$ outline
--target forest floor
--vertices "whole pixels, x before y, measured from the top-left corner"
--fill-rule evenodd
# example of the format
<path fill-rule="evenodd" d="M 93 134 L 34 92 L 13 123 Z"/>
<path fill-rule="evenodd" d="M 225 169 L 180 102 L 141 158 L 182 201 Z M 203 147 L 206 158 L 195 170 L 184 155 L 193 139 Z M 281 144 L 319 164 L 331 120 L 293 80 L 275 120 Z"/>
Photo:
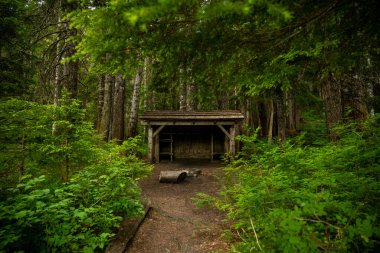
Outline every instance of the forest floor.
<path fill-rule="evenodd" d="M 128 253 L 193 253 L 216 252 L 228 252 L 229 246 L 226 240 L 220 237 L 227 225 L 223 220 L 224 216 L 216 209 L 212 207 L 203 208 L 196 206 L 192 199 L 199 191 L 211 195 L 216 195 L 220 188 L 220 179 L 223 173 L 222 168 L 223 165 L 219 162 L 187 162 L 175 163 L 163 162 L 156 164 L 152 176 L 139 182 L 143 192 L 143 197 L 147 199 L 152 207 L 146 218 L 142 223 L 126 251 Z M 184 182 L 177 184 L 171 184 L 159 183 L 158 178 L 161 170 L 175 170 L 188 169 L 191 168 L 201 169 L 201 174 L 197 177 L 187 177 Z"/>

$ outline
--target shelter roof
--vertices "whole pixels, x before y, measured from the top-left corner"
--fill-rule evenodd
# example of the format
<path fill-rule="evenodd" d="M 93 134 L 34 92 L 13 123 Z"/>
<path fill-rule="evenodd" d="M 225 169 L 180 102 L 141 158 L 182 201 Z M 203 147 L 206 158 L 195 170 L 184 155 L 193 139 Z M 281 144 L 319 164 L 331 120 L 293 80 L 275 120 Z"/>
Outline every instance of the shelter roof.
<path fill-rule="evenodd" d="M 173 121 L 177 122 L 184 121 L 239 121 L 244 119 L 244 115 L 240 111 L 226 110 L 219 110 L 217 111 L 149 111 L 144 113 L 140 118 L 142 120 L 147 122 L 152 121 Z"/>

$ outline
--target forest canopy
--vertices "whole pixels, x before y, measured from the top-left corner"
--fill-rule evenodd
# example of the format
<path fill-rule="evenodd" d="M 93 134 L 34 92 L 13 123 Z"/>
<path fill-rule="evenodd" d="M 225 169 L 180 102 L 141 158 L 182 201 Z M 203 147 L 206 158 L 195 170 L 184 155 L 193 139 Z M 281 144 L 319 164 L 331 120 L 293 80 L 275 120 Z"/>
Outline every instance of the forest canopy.
<path fill-rule="evenodd" d="M 152 167 L 143 161 L 146 155 L 146 132 L 137 119 L 144 111 L 165 110 L 192 111 L 239 110 L 245 117 L 240 136 L 241 152 L 235 157 L 225 156 L 231 163 L 226 169 L 227 180 L 219 198 L 209 201 L 226 212 L 235 225 L 229 233 L 233 250 L 244 252 L 252 250 L 271 252 L 337 251 L 374 252 L 379 248 L 379 183 L 380 39 L 380 2 L 376 0 L 239 0 L 27 0 L 0 0 L 0 149 L 0 251 L 25 251 L 31 242 L 38 251 L 104 250 L 121 218 L 140 215 L 142 210 L 137 181 L 148 174 Z M 247 231 L 242 237 L 236 236 L 237 231 Z M 285 247 L 282 241 L 290 242 Z"/>

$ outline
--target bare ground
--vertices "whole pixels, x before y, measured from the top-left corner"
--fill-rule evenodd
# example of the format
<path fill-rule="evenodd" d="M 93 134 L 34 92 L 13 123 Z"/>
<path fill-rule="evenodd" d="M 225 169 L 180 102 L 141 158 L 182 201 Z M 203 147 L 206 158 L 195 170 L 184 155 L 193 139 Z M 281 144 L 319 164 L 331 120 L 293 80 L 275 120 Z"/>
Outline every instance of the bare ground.
<path fill-rule="evenodd" d="M 210 207 L 204 208 L 197 207 L 191 199 L 196 193 L 201 192 L 211 195 L 215 195 L 218 191 L 220 186 L 219 179 L 222 174 L 221 170 L 222 164 L 218 162 L 189 162 L 175 163 L 163 162 L 156 165 L 153 174 L 148 178 L 140 182 L 143 192 L 144 198 L 148 199 L 152 208 L 144 221 L 139 228 L 135 236 L 127 249 L 126 253 L 194 253 L 217 252 L 228 252 L 229 247 L 227 242 L 220 237 L 226 225 L 223 221 L 223 214 L 214 208 Z M 175 170 L 188 169 L 193 168 L 201 169 L 202 173 L 199 177 L 187 178 L 181 184 L 165 184 L 157 182 L 161 170 Z"/>

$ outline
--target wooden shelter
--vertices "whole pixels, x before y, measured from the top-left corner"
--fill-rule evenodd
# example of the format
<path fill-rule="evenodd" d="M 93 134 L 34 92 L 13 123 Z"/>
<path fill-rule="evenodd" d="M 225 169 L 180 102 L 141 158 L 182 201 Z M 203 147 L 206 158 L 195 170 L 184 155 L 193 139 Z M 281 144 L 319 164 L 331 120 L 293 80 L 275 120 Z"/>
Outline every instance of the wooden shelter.
<path fill-rule="evenodd" d="M 236 150 L 236 143 L 235 138 L 238 133 L 238 126 L 244 118 L 243 114 L 238 111 L 209 111 L 205 112 L 191 111 L 153 111 L 146 112 L 140 117 L 142 124 L 148 127 L 148 159 L 151 163 L 154 161 L 158 163 L 161 159 L 169 159 L 171 162 L 174 159 L 208 159 L 212 160 L 217 157 L 220 157 L 223 153 L 235 154 Z"/>

